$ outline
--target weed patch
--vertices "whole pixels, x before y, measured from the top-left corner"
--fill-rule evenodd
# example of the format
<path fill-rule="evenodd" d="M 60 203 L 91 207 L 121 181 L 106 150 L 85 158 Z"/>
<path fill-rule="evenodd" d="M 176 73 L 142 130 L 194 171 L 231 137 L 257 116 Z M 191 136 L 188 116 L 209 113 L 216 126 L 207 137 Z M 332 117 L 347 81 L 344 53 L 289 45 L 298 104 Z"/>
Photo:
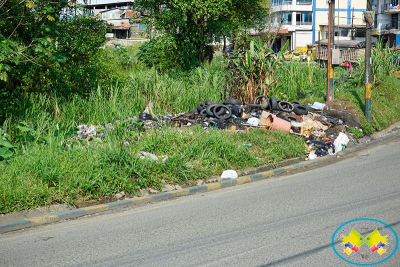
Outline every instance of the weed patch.
<path fill-rule="evenodd" d="M 84 146 L 76 145 L 68 148 L 57 145 L 37 145 L 32 147 L 25 153 L 17 156 L 11 160 L 0 165 L 0 213 L 26 209 L 48 204 L 63 203 L 73 204 L 80 200 L 97 199 L 107 197 L 112 199 L 114 194 L 123 191 L 132 196 L 140 188 L 145 188 L 149 187 L 161 189 L 163 180 L 168 183 L 191 184 L 191 180 L 204 179 L 212 175 L 219 175 L 225 169 L 229 168 L 238 169 L 263 165 L 267 163 L 275 163 L 288 158 L 303 156 L 305 152 L 303 140 L 285 133 L 260 130 L 254 130 L 246 134 L 242 134 L 218 130 L 210 130 L 205 132 L 201 127 L 194 127 L 183 131 L 177 128 L 165 128 L 146 132 L 140 139 L 129 145 L 121 146 L 121 136 L 111 135 L 102 143 L 89 143 Z M 155 154 L 161 158 L 169 157 L 165 162 L 138 158 L 136 154 L 140 151 L 146 151 Z M 244 146 L 243 143 L 252 143 L 251 147 Z"/>

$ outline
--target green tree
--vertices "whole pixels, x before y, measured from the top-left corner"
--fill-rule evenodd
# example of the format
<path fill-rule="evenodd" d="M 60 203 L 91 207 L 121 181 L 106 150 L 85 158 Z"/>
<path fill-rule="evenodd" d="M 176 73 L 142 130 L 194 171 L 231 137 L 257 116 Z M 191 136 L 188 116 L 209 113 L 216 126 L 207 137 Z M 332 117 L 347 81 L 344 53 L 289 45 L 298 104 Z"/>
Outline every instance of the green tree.
<path fill-rule="evenodd" d="M 90 84 L 86 82 L 93 79 L 94 74 L 99 72 L 99 67 L 94 66 L 94 60 L 100 48 L 104 43 L 108 25 L 94 17 L 79 15 L 78 8 L 75 0 L 66 1 L 38 0 L 8 0 L 0 2 L 0 94 L 6 92 L 10 94 L 18 92 L 47 92 L 56 90 L 67 91 L 86 90 Z"/>
<path fill-rule="evenodd" d="M 10 109 L 19 109 L 20 100 L 29 93 L 51 93 L 55 92 L 59 95 L 69 96 L 74 93 L 87 94 L 94 88 L 100 80 L 106 81 L 109 74 L 104 62 L 97 60 L 102 53 L 101 47 L 106 40 L 105 35 L 108 26 L 102 21 L 94 17 L 85 16 L 80 12 L 75 0 L 62 0 L 58 1 L 48 0 L 2 0 L 0 4 L 0 123 L 8 114 L 16 112 Z"/>
<path fill-rule="evenodd" d="M 138 8 L 141 12 L 142 16 L 147 17 L 147 23 L 152 24 L 152 30 L 159 31 L 162 36 L 168 36 L 172 37 L 176 45 L 179 64 L 185 68 L 189 68 L 194 66 L 203 61 L 208 57 L 206 44 L 215 40 L 220 40 L 222 36 L 232 36 L 237 37 L 244 28 L 263 28 L 266 22 L 265 17 L 267 13 L 266 0 L 205 0 L 201 1 L 195 0 L 138 0 L 136 3 Z"/>

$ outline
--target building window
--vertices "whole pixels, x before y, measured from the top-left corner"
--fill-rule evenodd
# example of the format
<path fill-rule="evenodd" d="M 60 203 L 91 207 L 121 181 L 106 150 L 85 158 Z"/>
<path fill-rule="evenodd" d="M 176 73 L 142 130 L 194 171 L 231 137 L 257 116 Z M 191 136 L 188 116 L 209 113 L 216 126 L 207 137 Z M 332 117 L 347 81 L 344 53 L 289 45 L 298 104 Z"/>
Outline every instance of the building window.
<path fill-rule="evenodd" d="M 292 0 L 272 0 L 272 4 L 275 5 L 290 5 L 292 4 Z"/>
<path fill-rule="evenodd" d="M 283 24 L 287 25 L 291 25 L 292 23 L 292 13 L 290 13 L 286 12 L 282 14 L 283 22 Z"/>
<path fill-rule="evenodd" d="M 392 29 L 398 29 L 398 14 L 396 13 L 397 14 L 392 14 L 391 17 L 391 25 Z"/>
<path fill-rule="evenodd" d="M 311 25 L 312 23 L 312 12 L 306 12 L 304 13 L 297 13 L 296 16 L 296 25 Z"/>
<path fill-rule="evenodd" d="M 340 36 L 343 37 L 349 37 L 349 29 L 341 29 L 340 32 Z"/>
<path fill-rule="evenodd" d="M 360 28 L 356 28 L 355 33 L 355 37 L 361 38 L 365 38 L 366 34 L 366 33 L 365 29 Z"/>
<path fill-rule="evenodd" d="M 297 0 L 296 3 L 298 5 L 311 5 L 312 4 L 312 0 Z"/>

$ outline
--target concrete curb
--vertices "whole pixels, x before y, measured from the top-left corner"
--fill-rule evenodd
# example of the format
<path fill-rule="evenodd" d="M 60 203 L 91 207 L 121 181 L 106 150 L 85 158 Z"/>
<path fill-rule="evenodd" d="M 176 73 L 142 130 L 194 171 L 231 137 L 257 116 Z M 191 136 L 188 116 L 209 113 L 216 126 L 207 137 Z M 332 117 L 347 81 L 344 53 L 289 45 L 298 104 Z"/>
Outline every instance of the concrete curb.
<path fill-rule="evenodd" d="M 341 152 L 340 152 L 335 156 L 326 156 L 310 161 L 305 161 L 287 166 L 271 170 L 250 175 L 242 176 L 236 179 L 229 179 L 214 183 L 186 188 L 184 189 L 161 193 L 142 197 L 126 199 L 119 201 L 81 208 L 57 213 L 51 213 L 46 215 L 24 219 L 6 223 L 0 223 L 0 233 L 5 233 L 26 228 L 62 221 L 63 220 L 72 219 L 97 213 L 124 207 L 147 203 L 160 201 L 182 196 L 193 195 L 199 193 L 203 193 L 260 180 L 267 179 L 282 173 L 308 168 L 315 166 L 327 161 L 332 161 L 337 162 L 337 158 L 343 157 L 349 154 L 363 150 L 369 146 L 396 138 L 397 134 L 395 133 L 372 141 L 356 145 Z"/>

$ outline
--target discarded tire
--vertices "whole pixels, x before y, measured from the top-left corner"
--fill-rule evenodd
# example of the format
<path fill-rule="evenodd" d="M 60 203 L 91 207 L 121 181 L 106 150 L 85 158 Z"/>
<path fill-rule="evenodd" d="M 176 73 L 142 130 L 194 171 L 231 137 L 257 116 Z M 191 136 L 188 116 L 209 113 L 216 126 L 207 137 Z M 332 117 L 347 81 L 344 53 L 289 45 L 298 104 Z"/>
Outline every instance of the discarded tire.
<path fill-rule="evenodd" d="M 231 109 L 231 111 L 232 115 L 233 115 L 239 118 L 242 116 L 243 112 L 242 108 L 238 106 L 233 106 Z"/>
<path fill-rule="evenodd" d="M 139 120 L 145 121 L 146 120 L 152 120 L 153 118 L 151 114 L 147 113 L 140 113 L 139 116 Z"/>
<path fill-rule="evenodd" d="M 269 105 L 269 101 L 267 100 L 262 103 L 261 104 L 261 108 L 265 110 L 268 109 Z"/>
<path fill-rule="evenodd" d="M 245 107 L 249 110 L 256 109 L 261 109 L 261 105 L 259 104 L 249 104 Z"/>
<path fill-rule="evenodd" d="M 294 107 L 291 103 L 284 101 L 280 101 L 278 104 L 278 106 L 279 110 L 290 113 L 291 112 L 293 111 Z"/>
<path fill-rule="evenodd" d="M 213 104 L 217 104 L 217 103 L 210 100 L 206 100 L 205 103 L 206 106 L 213 105 Z"/>
<path fill-rule="evenodd" d="M 278 104 L 277 100 L 275 96 L 271 96 L 269 100 L 269 106 L 271 110 L 277 110 L 278 108 Z"/>
<path fill-rule="evenodd" d="M 241 106 L 242 104 L 242 102 L 238 100 L 230 98 L 229 98 L 224 101 L 223 102 L 224 106 L 225 105 Z"/>
<path fill-rule="evenodd" d="M 206 109 L 203 109 L 200 113 L 201 116 L 207 116 L 207 114 Z"/>
<path fill-rule="evenodd" d="M 268 97 L 264 95 L 259 95 L 261 96 L 256 97 L 254 101 L 254 104 L 258 104 L 258 102 L 261 98 L 261 100 L 264 99 L 264 101 L 268 101 Z"/>
<path fill-rule="evenodd" d="M 282 117 L 282 119 L 283 119 L 290 122 L 300 122 L 300 119 L 298 117 L 288 114 Z"/>
<path fill-rule="evenodd" d="M 291 104 L 294 105 L 301 105 L 301 103 L 297 101 L 292 101 Z"/>
<path fill-rule="evenodd" d="M 208 106 L 207 105 L 206 111 L 207 115 L 212 117 L 213 115 L 214 117 L 214 113 L 213 111 L 216 106 L 220 104 L 213 104 Z"/>
<path fill-rule="evenodd" d="M 228 106 L 224 105 L 216 105 L 213 110 L 214 116 L 215 117 L 219 119 L 226 119 L 230 118 L 232 114 L 231 110 Z"/>
<path fill-rule="evenodd" d="M 203 110 L 205 109 L 205 105 L 201 103 L 197 104 L 197 110 L 199 113 Z"/>
<path fill-rule="evenodd" d="M 297 104 L 299 105 L 294 105 L 294 107 L 293 112 L 298 115 L 306 115 L 308 114 L 308 110 L 306 106 L 302 104 Z"/>

